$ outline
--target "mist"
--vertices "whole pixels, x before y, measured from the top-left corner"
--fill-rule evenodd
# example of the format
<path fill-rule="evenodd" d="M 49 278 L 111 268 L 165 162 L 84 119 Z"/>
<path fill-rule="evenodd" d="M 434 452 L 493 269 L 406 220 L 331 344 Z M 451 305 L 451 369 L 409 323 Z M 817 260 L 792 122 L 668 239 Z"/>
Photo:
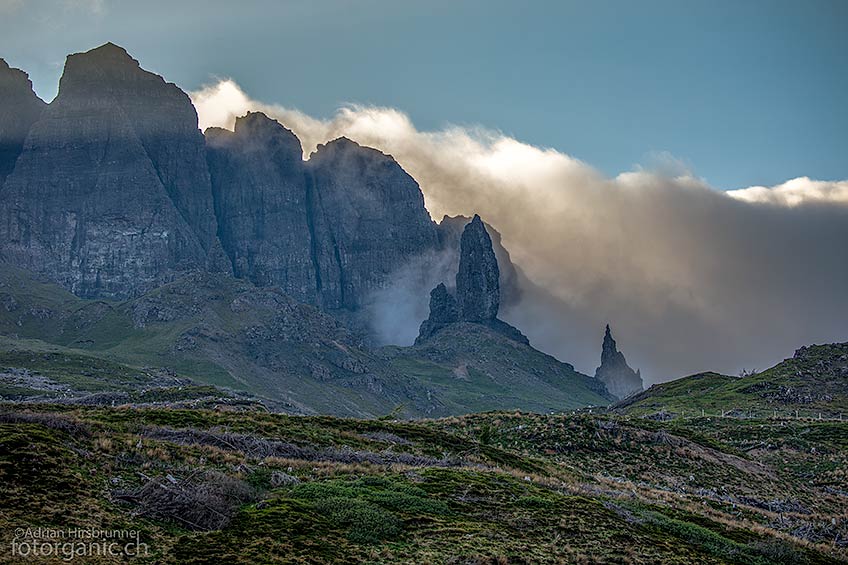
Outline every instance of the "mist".
<path fill-rule="evenodd" d="M 320 143 L 342 136 L 391 154 L 419 182 L 431 217 L 478 214 L 502 235 L 502 243 L 522 272 L 521 299 L 502 311 L 502 317 L 520 328 L 535 346 L 591 375 L 598 364 L 604 325 L 608 322 L 631 367 L 640 368 L 647 385 L 708 369 L 736 375 L 741 369 L 763 369 L 789 356 L 801 345 L 848 340 L 848 181 L 828 182 L 797 177 L 775 187 L 746 187 L 721 193 L 669 155 L 652 164 L 608 178 L 590 165 L 559 151 L 532 146 L 490 129 L 449 126 L 437 131 L 419 131 L 403 112 L 390 108 L 345 106 L 329 119 L 317 119 L 294 110 L 251 100 L 234 81 L 225 80 L 191 94 L 202 126 L 233 127 L 234 119 L 250 110 L 265 112 L 298 134 L 307 157 Z M 375 300 L 374 318 L 379 334 L 409 342 L 426 313 L 427 293 L 432 284 L 449 276 L 443 259 L 429 272 L 420 262 L 407 267 L 383 300 Z"/>

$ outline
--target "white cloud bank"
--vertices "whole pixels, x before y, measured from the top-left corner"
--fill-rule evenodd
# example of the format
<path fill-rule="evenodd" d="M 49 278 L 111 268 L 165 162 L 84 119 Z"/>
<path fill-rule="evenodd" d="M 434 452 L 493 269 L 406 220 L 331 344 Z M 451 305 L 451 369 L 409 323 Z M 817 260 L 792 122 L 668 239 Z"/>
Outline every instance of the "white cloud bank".
<path fill-rule="evenodd" d="M 522 329 L 535 345 L 589 373 L 597 366 L 604 323 L 609 323 L 631 366 L 640 367 L 649 383 L 708 369 L 736 373 L 742 367 L 762 369 L 791 354 L 796 346 L 848 338 L 848 183 L 794 179 L 773 188 L 755 187 L 720 193 L 678 165 L 623 173 L 610 180 L 587 164 L 555 150 L 535 147 L 490 130 L 450 127 L 434 132 L 418 131 L 405 113 L 389 108 L 348 106 L 328 120 L 315 119 L 295 110 L 253 101 L 232 81 L 226 80 L 192 94 L 202 126 L 233 127 L 234 119 L 250 110 L 265 112 L 296 132 L 307 155 L 319 144 L 343 135 L 390 154 L 420 183 L 431 216 L 478 213 L 503 234 L 503 243 L 529 278 L 524 300 L 504 316 Z"/>
<path fill-rule="evenodd" d="M 848 206 L 848 181 L 830 182 L 816 181 L 806 177 L 799 177 L 771 188 L 758 186 L 726 192 L 731 196 L 740 200 L 755 203 L 766 203 L 791 207 L 806 204 L 813 202 L 825 203 L 829 202 Z"/>

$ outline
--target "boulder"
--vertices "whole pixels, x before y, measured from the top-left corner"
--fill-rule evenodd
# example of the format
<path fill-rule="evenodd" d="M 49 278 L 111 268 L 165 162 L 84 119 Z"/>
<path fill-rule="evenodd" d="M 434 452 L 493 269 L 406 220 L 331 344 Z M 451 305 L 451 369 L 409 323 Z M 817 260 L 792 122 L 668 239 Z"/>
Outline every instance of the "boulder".
<path fill-rule="evenodd" d="M 449 324 L 454 323 L 459 321 L 459 315 L 456 300 L 452 294 L 448 291 L 444 283 L 440 283 L 430 292 L 430 302 L 429 306 L 430 312 L 428 319 L 423 322 L 419 331 L 419 340 L 425 340 L 442 328 Z"/>

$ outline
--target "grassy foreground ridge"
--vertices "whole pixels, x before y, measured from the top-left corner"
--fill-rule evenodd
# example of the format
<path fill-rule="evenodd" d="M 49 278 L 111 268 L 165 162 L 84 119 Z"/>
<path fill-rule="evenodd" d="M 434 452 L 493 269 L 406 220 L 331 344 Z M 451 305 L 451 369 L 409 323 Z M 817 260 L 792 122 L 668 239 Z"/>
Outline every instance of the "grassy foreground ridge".
<path fill-rule="evenodd" d="M 5 487 L 0 510 L 0 531 L 6 539 L 16 527 L 138 528 L 151 554 L 140 562 L 397 563 L 831 563 L 848 561 L 845 478 L 848 422 L 791 420 L 679 419 L 666 422 L 617 414 L 538 415 L 500 412 L 433 420 L 405 421 L 292 416 L 247 410 L 108 407 L 6 403 L 0 409 L 0 480 Z"/>

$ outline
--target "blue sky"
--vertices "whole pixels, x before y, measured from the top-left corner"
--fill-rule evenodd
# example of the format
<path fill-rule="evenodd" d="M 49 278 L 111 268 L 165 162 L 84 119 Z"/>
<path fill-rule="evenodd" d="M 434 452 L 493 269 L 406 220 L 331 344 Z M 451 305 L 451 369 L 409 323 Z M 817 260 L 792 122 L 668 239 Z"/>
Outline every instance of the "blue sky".
<path fill-rule="evenodd" d="M 0 0 L 0 57 L 30 73 L 39 94 L 48 99 L 54 96 L 65 55 L 112 41 L 125 47 L 145 66 L 190 91 L 219 77 L 234 78 L 252 98 L 295 108 L 324 118 L 345 102 L 392 106 L 408 113 L 419 129 L 437 129 L 448 123 L 496 128 L 527 143 L 556 148 L 613 175 L 639 164 L 654 165 L 658 155 L 671 154 L 719 189 L 775 184 L 803 175 L 825 180 L 848 179 L 848 1 L 684 1 L 501 2 L 497 0 L 225 2 L 208 1 L 50 0 Z"/>

